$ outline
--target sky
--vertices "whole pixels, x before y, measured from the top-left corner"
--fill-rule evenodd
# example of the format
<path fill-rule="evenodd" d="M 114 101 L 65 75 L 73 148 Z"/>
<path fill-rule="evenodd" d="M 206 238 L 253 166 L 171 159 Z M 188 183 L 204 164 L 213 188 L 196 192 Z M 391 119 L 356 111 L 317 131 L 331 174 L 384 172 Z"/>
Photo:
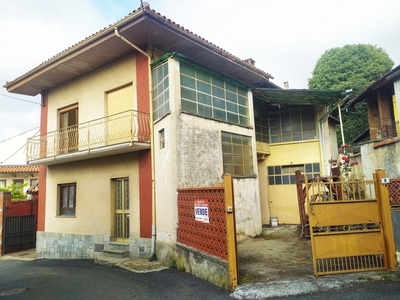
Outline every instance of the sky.
<path fill-rule="evenodd" d="M 310 0 L 187 0 L 183 1 L 171 0 L 147 0 L 151 8 L 189 30 L 241 59 L 253 58 L 257 67 L 271 74 L 275 78 L 271 81 L 282 87 L 284 82 L 288 80 L 290 88 L 300 89 L 307 88 L 307 79 L 312 77 L 312 72 L 318 60 L 327 50 L 349 44 L 371 44 L 385 50 L 396 66 L 400 64 L 400 22 L 398 16 L 400 9 L 400 0 L 382 0 L 378 2 L 369 0 L 338 0 L 332 1 Z M 9 93 L 2 86 L 8 81 L 14 80 L 60 52 L 129 14 L 140 7 L 140 0 L 71 0 L 67 1 L 47 0 L 0 0 L 0 164 L 25 164 L 24 144 L 27 138 L 37 133 L 40 116 L 40 96 L 32 97 Z"/>

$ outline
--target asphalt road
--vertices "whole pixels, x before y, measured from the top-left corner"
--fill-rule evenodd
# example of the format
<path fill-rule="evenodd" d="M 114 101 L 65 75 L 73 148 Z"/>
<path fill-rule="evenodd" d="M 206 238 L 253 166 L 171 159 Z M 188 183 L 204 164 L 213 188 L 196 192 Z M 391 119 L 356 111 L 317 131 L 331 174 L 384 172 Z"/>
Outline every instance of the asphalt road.
<path fill-rule="evenodd" d="M 103 266 L 94 264 L 92 260 L 35 260 L 31 261 L 15 260 L 0 260 L 0 298 L 4 299 L 72 299 L 76 300 L 85 299 L 187 299 L 193 300 L 202 299 L 218 300 L 223 299 L 231 299 L 228 291 L 222 290 L 207 282 L 187 273 L 169 270 L 147 273 L 135 273 L 122 269 Z M 400 299 L 400 282 L 387 280 L 373 280 L 365 282 L 356 283 L 337 289 L 337 288 L 294 296 L 288 296 L 281 298 L 268 298 L 271 299 L 306 299 L 317 300 L 321 299 L 360 300 Z M 243 299 L 267 299 L 261 294 L 250 294 L 246 297 L 239 297 Z"/>
<path fill-rule="evenodd" d="M 186 273 L 169 270 L 149 273 L 136 273 L 121 269 L 113 268 L 94 264 L 92 260 L 37 260 L 31 261 L 9 260 L 0 260 L 0 298 L 9 299 L 125 299 L 189 299 L 193 300 L 200 299 L 231 299 L 228 291 L 221 290 L 212 284 Z M 20 288 L 26 290 L 13 295 L 8 295 L 13 292 L 18 292 Z"/>

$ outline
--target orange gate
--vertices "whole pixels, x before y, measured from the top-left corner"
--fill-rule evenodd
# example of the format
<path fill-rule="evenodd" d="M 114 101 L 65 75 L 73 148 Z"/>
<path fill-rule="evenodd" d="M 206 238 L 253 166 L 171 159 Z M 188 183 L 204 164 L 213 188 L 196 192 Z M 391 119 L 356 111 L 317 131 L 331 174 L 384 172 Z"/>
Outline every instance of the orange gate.
<path fill-rule="evenodd" d="M 326 179 L 315 178 L 311 180 L 304 178 L 304 189 L 307 201 L 307 206 L 309 226 L 312 248 L 314 271 L 314 275 L 334 274 L 387 269 L 393 269 L 397 266 L 393 256 L 394 242 L 390 216 L 389 202 L 386 188 L 381 185 L 381 174 L 374 174 L 374 180 L 344 180 L 336 178 Z"/>

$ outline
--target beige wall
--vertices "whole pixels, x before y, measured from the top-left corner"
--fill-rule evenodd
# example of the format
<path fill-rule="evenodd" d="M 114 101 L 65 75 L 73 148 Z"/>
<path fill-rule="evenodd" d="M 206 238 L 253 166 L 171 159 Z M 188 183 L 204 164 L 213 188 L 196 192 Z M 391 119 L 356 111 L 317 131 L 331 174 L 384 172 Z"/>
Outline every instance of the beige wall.
<path fill-rule="evenodd" d="M 95 119 L 104 117 L 106 114 L 106 92 L 110 91 L 128 84 L 133 84 L 134 91 L 136 88 L 136 83 L 135 54 L 130 54 L 116 61 L 78 78 L 57 87 L 49 91 L 48 112 L 48 132 L 59 129 L 58 109 L 78 103 L 79 107 L 79 123 L 83 123 Z M 132 105 L 133 109 L 137 110 L 137 104 L 136 93 L 133 94 Z"/>
<path fill-rule="evenodd" d="M 73 163 L 49 166 L 47 174 L 46 225 L 45 231 L 52 232 L 58 232 L 80 234 L 90 234 L 113 235 L 111 225 L 113 221 L 113 205 L 111 197 L 112 193 L 111 189 L 112 183 L 112 179 L 129 177 L 130 205 L 130 230 L 131 234 L 139 236 L 139 189 L 138 162 L 136 153 L 120 155 L 107 157 L 100 159 L 87 160 Z M 76 198 L 76 217 L 68 217 L 58 216 L 58 204 L 59 198 L 57 190 L 59 184 L 68 183 L 73 183 L 74 181 L 77 185 Z"/>

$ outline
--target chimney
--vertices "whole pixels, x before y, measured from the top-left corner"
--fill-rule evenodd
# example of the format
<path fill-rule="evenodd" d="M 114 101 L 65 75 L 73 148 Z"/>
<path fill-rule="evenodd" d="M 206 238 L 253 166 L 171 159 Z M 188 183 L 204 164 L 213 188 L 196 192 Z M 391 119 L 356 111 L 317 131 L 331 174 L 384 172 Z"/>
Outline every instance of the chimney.
<path fill-rule="evenodd" d="M 284 89 L 289 89 L 289 82 L 287 81 L 285 82 L 284 83 Z"/>
<path fill-rule="evenodd" d="M 252 58 L 249 58 L 244 60 L 248 65 L 250 65 L 254 67 L 255 66 L 255 62 Z"/>

